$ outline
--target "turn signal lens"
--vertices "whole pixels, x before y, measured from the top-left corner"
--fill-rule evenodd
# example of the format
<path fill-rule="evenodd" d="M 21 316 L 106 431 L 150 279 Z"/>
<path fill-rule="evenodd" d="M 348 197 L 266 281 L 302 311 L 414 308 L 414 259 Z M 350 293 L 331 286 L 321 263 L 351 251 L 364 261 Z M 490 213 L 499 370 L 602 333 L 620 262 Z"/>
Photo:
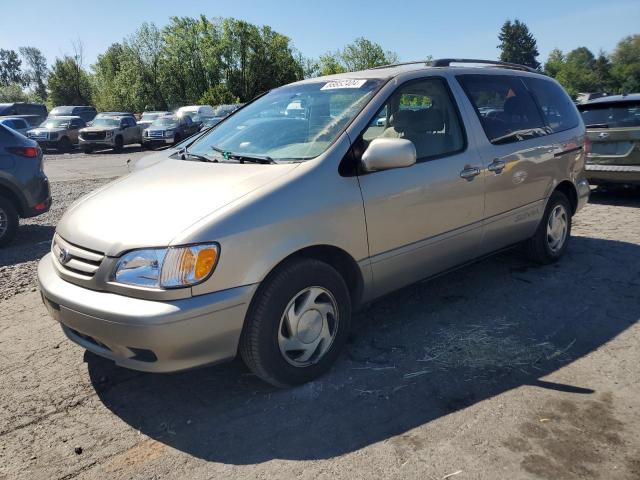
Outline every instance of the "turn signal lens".
<path fill-rule="evenodd" d="M 207 277 L 212 270 L 216 262 L 217 258 L 217 249 L 211 248 L 207 248 L 200 251 L 198 255 L 195 267 L 195 277 L 198 281 L 203 279 Z"/>
<path fill-rule="evenodd" d="M 218 245 L 206 244 L 192 246 L 180 247 L 173 247 L 169 248 L 163 264 L 160 283 L 161 287 L 168 288 L 172 288 L 193 285 L 202 281 L 208 277 L 214 269 L 218 255 Z"/>

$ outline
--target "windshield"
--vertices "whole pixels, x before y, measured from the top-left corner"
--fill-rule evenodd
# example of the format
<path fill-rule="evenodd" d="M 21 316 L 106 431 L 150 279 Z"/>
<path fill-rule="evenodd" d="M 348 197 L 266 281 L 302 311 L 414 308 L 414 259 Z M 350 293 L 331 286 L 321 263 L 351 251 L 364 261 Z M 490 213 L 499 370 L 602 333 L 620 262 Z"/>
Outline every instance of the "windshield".
<path fill-rule="evenodd" d="M 614 102 L 610 103 L 584 104 L 579 106 L 584 122 L 587 127 L 615 128 L 626 127 L 636 127 L 640 126 L 640 102 Z"/>
<path fill-rule="evenodd" d="M 240 106 L 230 105 L 223 105 L 216 107 L 214 111 L 214 116 L 219 117 L 223 117 L 228 115 L 237 109 Z"/>
<path fill-rule="evenodd" d="M 39 126 L 42 128 L 58 128 L 63 127 L 65 128 L 69 126 L 70 120 L 68 119 L 51 119 L 51 118 L 46 120 Z"/>
<path fill-rule="evenodd" d="M 152 124 L 154 126 L 177 126 L 179 120 L 175 117 L 160 117 L 155 120 Z"/>
<path fill-rule="evenodd" d="M 212 130 L 191 146 L 190 151 L 196 154 L 216 158 L 221 155 L 226 158 L 228 153 L 240 155 L 268 157 L 274 160 L 305 160 L 313 158 L 321 154 L 333 143 L 343 130 L 370 99 L 383 80 L 361 80 L 324 81 L 286 86 L 273 90 L 220 123 Z"/>
<path fill-rule="evenodd" d="M 73 111 L 73 107 L 55 107 L 50 113 L 50 115 L 58 116 L 63 115 L 68 115 L 72 113 Z"/>
<path fill-rule="evenodd" d="M 94 119 L 93 126 L 104 127 L 116 127 L 120 125 L 120 120 L 115 118 L 114 118 L 102 117 L 104 118 L 99 118 L 95 120 Z"/>
<path fill-rule="evenodd" d="M 143 113 L 141 117 L 141 120 L 145 120 L 152 121 L 156 119 L 162 115 L 159 113 Z"/>

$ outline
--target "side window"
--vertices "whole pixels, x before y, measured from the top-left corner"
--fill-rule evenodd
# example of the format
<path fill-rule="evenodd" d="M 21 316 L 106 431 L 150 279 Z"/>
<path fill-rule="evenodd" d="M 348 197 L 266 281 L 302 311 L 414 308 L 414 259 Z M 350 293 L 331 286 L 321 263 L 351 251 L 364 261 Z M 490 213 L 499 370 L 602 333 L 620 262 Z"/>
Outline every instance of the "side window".
<path fill-rule="evenodd" d="M 14 120 L 15 127 L 19 129 L 22 129 L 27 128 L 27 125 L 25 121 L 23 120 Z"/>
<path fill-rule="evenodd" d="M 184 117 L 183 118 L 183 123 L 188 126 L 192 124 L 193 123 L 190 117 L 188 115 Z"/>
<path fill-rule="evenodd" d="M 546 123 L 554 133 L 574 128 L 579 124 L 578 112 L 571 99 L 560 86 L 551 81 L 538 78 L 523 78 L 523 80 L 537 101 L 543 114 Z"/>
<path fill-rule="evenodd" d="M 449 155 L 465 149 L 465 136 L 456 107 L 444 79 L 432 77 L 406 83 L 397 89 L 374 117 L 368 128 L 362 133 L 362 138 L 365 143 L 364 148 L 375 138 L 403 138 L 412 141 L 416 149 L 418 161 Z"/>
<path fill-rule="evenodd" d="M 542 116 L 531 95 L 526 88 L 520 77 L 504 75 L 487 75 L 470 74 L 456 76 L 475 109 L 484 130 L 489 140 L 495 144 L 502 144 L 522 141 L 547 134 Z"/>

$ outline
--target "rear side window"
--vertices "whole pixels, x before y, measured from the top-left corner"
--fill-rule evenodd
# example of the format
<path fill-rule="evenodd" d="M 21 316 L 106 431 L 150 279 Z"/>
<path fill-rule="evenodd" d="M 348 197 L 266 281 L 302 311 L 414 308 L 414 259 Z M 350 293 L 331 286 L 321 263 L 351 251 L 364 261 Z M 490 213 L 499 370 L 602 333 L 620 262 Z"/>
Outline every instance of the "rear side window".
<path fill-rule="evenodd" d="M 545 123 L 533 98 L 519 77 L 502 75 L 482 75 L 471 74 L 456 76 L 475 109 L 488 139 L 495 144 L 503 144 L 516 142 L 546 135 Z"/>
<path fill-rule="evenodd" d="M 559 132 L 575 128 L 579 123 L 578 112 L 571 99 L 560 86 L 549 80 L 526 77 L 522 79 L 535 98 L 543 114 L 545 122 L 550 128 L 552 132 Z"/>

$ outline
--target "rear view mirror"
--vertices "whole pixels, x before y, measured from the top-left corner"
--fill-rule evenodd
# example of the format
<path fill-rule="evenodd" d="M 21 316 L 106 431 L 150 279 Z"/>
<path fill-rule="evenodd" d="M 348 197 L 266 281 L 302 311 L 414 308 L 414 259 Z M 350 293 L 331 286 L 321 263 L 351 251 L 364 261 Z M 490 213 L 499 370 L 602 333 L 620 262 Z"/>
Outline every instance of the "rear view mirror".
<path fill-rule="evenodd" d="M 365 170 L 370 172 L 398 168 L 402 168 L 411 166 L 415 164 L 417 156 L 414 144 L 409 140 L 397 138 L 377 138 L 372 140 L 362 157 L 362 164 Z"/>

